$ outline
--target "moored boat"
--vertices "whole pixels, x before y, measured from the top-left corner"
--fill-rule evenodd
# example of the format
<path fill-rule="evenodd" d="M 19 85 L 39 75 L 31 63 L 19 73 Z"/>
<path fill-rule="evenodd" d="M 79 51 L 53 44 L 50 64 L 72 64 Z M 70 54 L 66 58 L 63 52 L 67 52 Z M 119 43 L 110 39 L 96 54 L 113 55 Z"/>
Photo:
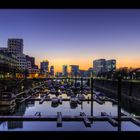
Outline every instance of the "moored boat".
<path fill-rule="evenodd" d="M 16 97 L 14 93 L 10 92 L 2 92 L 0 96 L 0 106 L 15 106 L 16 102 L 15 101 Z"/>

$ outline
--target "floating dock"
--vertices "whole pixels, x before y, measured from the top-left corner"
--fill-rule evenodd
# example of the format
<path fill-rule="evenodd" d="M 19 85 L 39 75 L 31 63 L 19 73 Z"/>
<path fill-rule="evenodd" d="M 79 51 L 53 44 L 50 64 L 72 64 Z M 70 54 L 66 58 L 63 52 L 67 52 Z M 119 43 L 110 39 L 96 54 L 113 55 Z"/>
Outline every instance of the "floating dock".
<path fill-rule="evenodd" d="M 39 102 L 39 104 L 41 104 L 45 101 L 46 97 L 46 96 L 45 94 Z"/>
<path fill-rule="evenodd" d="M 104 102 L 97 98 L 95 98 L 92 100 L 97 102 L 97 103 L 102 105 Z"/>
<path fill-rule="evenodd" d="M 84 117 L 83 118 L 84 123 L 86 127 L 91 127 L 91 123 L 88 118 L 86 114 L 84 112 L 80 112 L 80 116 Z"/>
<path fill-rule="evenodd" d="M 107 116 L 108 117 L 108 121 L 114 126 L 118 126 L 118 122 L 105 112 L 101 112 L 101 116 Z"/>

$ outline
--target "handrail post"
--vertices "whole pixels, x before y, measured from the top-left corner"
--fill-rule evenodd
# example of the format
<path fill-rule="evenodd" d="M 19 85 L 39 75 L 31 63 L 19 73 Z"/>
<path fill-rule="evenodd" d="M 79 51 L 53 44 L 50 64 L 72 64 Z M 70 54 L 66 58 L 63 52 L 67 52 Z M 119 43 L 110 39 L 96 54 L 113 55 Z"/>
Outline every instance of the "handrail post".
<path fill-rule="evenodd" d="M 122 78 L 120 77 L 118 77 L 118 92 L 117 90 L 118 94 L 117 92 L 118 96 L 118 131 L 121 131 L 121 88 Z"/>
<path fill-rule="evenodd" d="M 93 116 L 93 77 L 91 77 L 90 81 L 91 93 L 91 116 Z"/>
<path fill-rule="evenodd" d="M 83 78 L 81 76 L 81 91 L 83 94 Z"/>

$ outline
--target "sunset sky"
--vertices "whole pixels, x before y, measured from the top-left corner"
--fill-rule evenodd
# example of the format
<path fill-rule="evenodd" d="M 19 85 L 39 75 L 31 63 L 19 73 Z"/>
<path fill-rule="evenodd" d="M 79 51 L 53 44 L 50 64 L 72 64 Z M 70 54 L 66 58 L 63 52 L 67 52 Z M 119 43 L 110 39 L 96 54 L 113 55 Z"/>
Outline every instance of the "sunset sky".
<path fill-rule="evenodd" d="M 118 9 L 66 9 L 36 9 L 32 10 L 28 9 L 17 10 L 13 9 L 0 9 L 0 47 L 6 47 L 8 38 L 24 38 L 24 53 L 36 58 L 36 64 L 39 65 L 42 60 L 49 59 L 50 65 L 54 65 L 55 71 L 62 71 L 62 64 L 72 65 L 70 64 L 75 64 L 79 65 L 81 69 L 87 69 L 92 66 L 93 60 L 102 58 L 109 59 L 117 59 L 117 67 L 140 67 L 140 10 Z"/>

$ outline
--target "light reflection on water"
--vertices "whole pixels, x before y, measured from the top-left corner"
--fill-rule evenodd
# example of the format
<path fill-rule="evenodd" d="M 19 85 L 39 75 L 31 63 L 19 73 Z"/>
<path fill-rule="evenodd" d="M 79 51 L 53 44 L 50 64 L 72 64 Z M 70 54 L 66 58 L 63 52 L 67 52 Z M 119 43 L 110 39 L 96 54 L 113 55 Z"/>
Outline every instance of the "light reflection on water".
<path fill-rule="evenodd" d="M 5 131 L 9 130 L 16 131 L 26 131 L 24 130 L 29 131 L 116 131 L 117 129 L 117 127 L 114 127 L 107 122 L 92 122 L 94 123 L 90 126 L 92 127 L 85 127 L 84 123 L 82 122 L 63 122 L 63 127 L 58 127 L 56 126 L 56 122 L 23 122 L 23 128 L 20 128 L 20 126 L 19 121 L 17 125 L 16 124 L 12 126 L 11 124 L 8 124 L 8 122 L 5 122 L 5 126 L 1 125 L 0 126 L 0 130 Z"/>
<path fill-rule="evenodd" d="M 27 101 L 29 102 L 25 102 L 18 106 L 15 113 L 12 115 L 33 115 L 37 112 L 41 112 L 41 115 L 56 115 L 58 111 L 59 112 L 62 112 L 62 115 L 80 115 L 80 112 L 84 112 L 88 115 L 92 115 L 92 111 L 94 116 L 98 116 L 101 115 L 101 112 L 105 112 L 111 115 L 116 116 L 117 116 L 117 105 L 113 105 L 112 102 L 107 101 L 103 104 L 101 105 L 96 102 L 86 101 L 82 102 L 82 104 L 78 104 L 78 105 L 75 109 L 71 109 L 69 101 L 63 101 L 62 104 L 59 104 L 58 107 L 52 107 L 51 101 L 45 101 L 41 104 L 39 104 L 39 101 Z M 43 121 L 39 122 L 40 121 L 31 122 L 23 121 L 25 122 L 19 121 L 14 121 L 10 122 L 0 122 L 0 131 L 117 131 L 117 127 L 113 127 L 109 122 L 100 122 L 94 121 L 91 127 L 86 127 L 83 122 L 64 122 L 63 120 L 62 127 L 57 127 L 57 122 L 47 122 Z M 122 122 L 122 131 L 140 131 L 140 127 L 139 127 L 134 124 L 130 122 Z M 70 98 L 65 94 L 63 95 L 59 95 L 65 98 Z M 51 95 L 50 98 L 55 97 L 55 95 Z M 90 95 L 87 95 L 86 98 L 90 97 Z M 123 108 L 122 111 L 124 111 Z"/>
<path fill-rule="evenodd" d="M 140 127 L 131 122 L 122 122 L 122 128 L 121 126 L 122 131 L 140 131 Z"/>
<path fill-rule="evenodd" d="M 41 112 L 42 115 L 56 115 L 58 111 L 59 112 L 62 112 L 62 115 L 79 115 L 81 111 L 82 112 L 84 112 L 88 115 L 91 115 L 91 102 L 85 101 L 81 104 L 77 104 L 79 105 L 74 109 L 71 108 L 70 105 L 69 101 L 63 101 L 63 103 L 58 105 L 58 107 L 53 107 L 52 108 L 51 101 L 44 101 L 43 104 L 39 104 L 39 101 L 35 101 L 31 107 L 31 105 L 27 107 L 26 108 L 24 115 L 33 115 L 37 112 Z M 100 113 L 103 111 L 104 111 L 110 114 L 111 112 L 111 115 L 117 115 L 117 107 L 115 104 L 113 107 L 111 102 L 106 102 L 102 105 L 99 104 L 95 102 L 93 102 L 93 115 L 97 116 L 102 114 Z"/>
<path fill-rule="evenodd" d="M 83 122 L 63 122 L 62 127 L 57 127 L 57 126 L 56 122 L 37 122 L 39 121 L 34 122 L 30 122 L 24 121 L 26 122 L 19 121 L 15 121 L 17 122 L 5 122 L 1 123 L 0 127 L 0 131 L 117 131 L 117 127 L 113 127 L 109 122 L 103 121 L 105 122 L 100 122 L 94 121 L 91 126 L 92 127 L 86 127 Z M 122 128 L 121 126 L 122 131 L 140 131 L 140 127 L 138 126 L 137 126 L 131 122 L 122 122 Z"/>
<path fill-rule="evenodd" d="M 37 112 L 41 112 L 42 115 L 56 115 L 58 111 L 59 112 L 62 112 L 62 115 L 80 115 L 80 112 L 84 112 L 88 115 L 90 115 L 93 108 L 93 115 L 97 116 L 101 114 L 101 111 L 105 111 L 108 113 L 112 112 L 110 113 L 113 115 L 117 115 L 117 106 L 112 106 L 112 103 L 110 102 L 105 102 L 105 104 L 101 105 L 97 103 L 94 101 L 92 105 L 94 106 L 91 108 L 91 101 L 85 101 L 81 104 L 83 105 L 78 104 L 77 108 L 74 109 L 70 108 L 70 104 L 69 101 L 63 101 L 62 104 L 55 108 L 51 106 L 51 101 L 44 101 L 43 104 L 39 104 L 39 101 L 29 101 L 26 103 L 22 103 L 13 115 L 33 115 Z M 16 122 L 14 121 L 10 122 L 2 122 L 0 125 L 0 130 L 3 131 L 11 131 L 9 130 L 15 131 L 13 130 L 20 131 L 64 131 L 115 131 L 118 129 L 117 128 L 112 126 L 110 123 L 106 122 L 93 122 L 92 126 L 90 128 L 86 127 L 85 126 L 83 122 L 63 122 L 63 127 L 60 127 L 60 128 L 56 126 L 56 122 L 30 122 L 24 121 L 26 122 L 18 121 Z"/>

